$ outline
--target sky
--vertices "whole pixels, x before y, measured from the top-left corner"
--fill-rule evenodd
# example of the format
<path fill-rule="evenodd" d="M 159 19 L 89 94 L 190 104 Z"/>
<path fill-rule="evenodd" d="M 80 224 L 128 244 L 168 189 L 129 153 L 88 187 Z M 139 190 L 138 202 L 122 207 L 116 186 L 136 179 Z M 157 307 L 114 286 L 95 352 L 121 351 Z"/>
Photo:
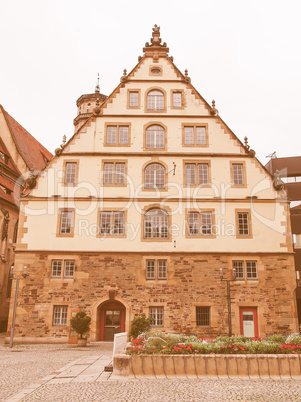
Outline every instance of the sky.
<path fill-rule="evenodd" d="M 98 72 L 100 76 L 100 92 L 108 96 L 117 86 L 125 68 L 129 71 L 136 65 L 145 43 L 150 41 L 153 24 L 160 25 L 162 42 L 166 41 L 176 66 L 183 72 L 187 68 L 192 84 L 209 104 L 214 99 L 220 116 L 242 142 L 247 135 L 250 147 L 256 151 L 256 156 L 265 165 L 269 159 L 265 157 L 275 151 L 278 157 L 301 156 L 301 45 L 300 0 L 215 0 L 210 2 L 206 0 L 162 0 L 158 3 L 150 3 L 143 0 L 113 1 L 95 0 L 84 1 L 74 0 L 0 0 L 0 27 L 1 49 L 0 76 L 0 102 L 4 109 L 52 153 L 61 144 L 63 135 L 69 139 L 74 133 L 73 120 L 77 114 L 76 101 L 82 94 L 94 92 Z"/>

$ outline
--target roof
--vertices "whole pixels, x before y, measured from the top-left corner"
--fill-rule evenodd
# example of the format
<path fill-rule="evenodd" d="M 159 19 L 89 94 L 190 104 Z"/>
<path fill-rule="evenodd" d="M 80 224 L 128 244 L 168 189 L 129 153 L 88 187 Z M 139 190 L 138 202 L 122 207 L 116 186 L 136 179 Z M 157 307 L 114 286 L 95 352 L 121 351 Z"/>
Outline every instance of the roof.
<path fill-rule="evenodd" d="M 39 170 L 39 171 L 43 169 L 48 161 L 54 156 L 44 147 L 26 130 L 13 118 L 1 107 L 4 115 L 8 126 L 14 141 L 19 152 L 29 169 Z"/>

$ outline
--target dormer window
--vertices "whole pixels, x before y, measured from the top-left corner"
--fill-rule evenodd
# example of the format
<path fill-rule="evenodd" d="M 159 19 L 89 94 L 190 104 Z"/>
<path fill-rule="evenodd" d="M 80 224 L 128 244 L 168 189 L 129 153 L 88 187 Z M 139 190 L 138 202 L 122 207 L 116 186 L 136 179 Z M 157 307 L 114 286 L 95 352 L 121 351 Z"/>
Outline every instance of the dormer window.
<path fill-rule="evenodd" d="M 164 96 L 162 92 L 158 90 L 153 90 L 149 92 L 147 96 L 147 110 L 150 111 L 164 111 Z"/>

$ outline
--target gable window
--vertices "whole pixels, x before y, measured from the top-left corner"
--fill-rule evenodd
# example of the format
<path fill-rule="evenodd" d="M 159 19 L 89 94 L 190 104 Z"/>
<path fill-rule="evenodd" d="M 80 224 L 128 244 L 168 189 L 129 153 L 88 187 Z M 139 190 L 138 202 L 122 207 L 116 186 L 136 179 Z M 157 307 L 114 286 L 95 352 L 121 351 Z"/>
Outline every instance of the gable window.
<path fill-rule="evenodd" d="M 77 164 L 76 162 L 66 162 L 65 167 L 65 184 L 75 184 L 76 182 Z"/>
<path fill-rule="evenodd" d="M 210 326 L 210 307 L 206 306 L 197 306 L 196 309 L 196 325 L 199 326 Z"/>
<path fill-rule="evenodd" d="M 168 216 L 167 212 L 161 209 L 151 209 L 145 213 L 144 220 L 144 238 L 149 239 L 168 239 Z"/>
<path fill-rule="evenodd" d="M 100 214 L 100 235 L 119 236 L 123 236 L 124 234 L 124 211 L 101 211 Z"/>
<path fill-rule="evenodd" d="M 207 185 L 209 184 L 209 164 L 207 163 L 185 163 L 185 182 L 186 186 Z"/>
<path fill-rule="evenodd" d="M 147 95 L 147 110 L 150 111 L 163 111 L 164 109 L 164 96 L 162 92 L 158 90 L 151 90 Z"/>
<path fill-rule="evenodd" d="M 145 188 L 165 188 L 165 178 L 166 174 L 164 166 L 158 163 L 150 163 L 145 169 Z"/>
<path fill-rule="evenodd" d="M 249 217 L 249 213 L 247 212 L 237 212 L 237 216 L 238 234 L 240 236 L 250 236 Z"/>
<path fill-rule="evenodd" d="M 187 125 L 183 125 L 183 145 L 186 146 L 204 146 L 208 145 L 206 126 Z"/>
<path fill-rule="evenodd" d="M 114 186 L 122 185 L 126 185 L 125 174 L 125 172 L 126 166 L 124 162 L 104 162 L 103 167 L 103 184 L 106 185 L 116 185 Z"/>
<path fill-rule="evenodd" d="M 149 316 L 151 323 L 152 326 L 163 326 L 164 310 L 164 308 L 162 307 L 150 307 L 149 310 Z"/>
<path fill-rule="evenodd" d="M 145 145 L 147 149 L 164 149 L 165 147 L 165 131 L 163 127 L 158 125 L 151 125 L 153 126 L 149 126 L 146 130 L 146 138 Z"/>
<path fill-rule="evenodd" d="M 139 91 L 130 91 L 129 94 L 129 107 L 134 108 L 138 108 L 139 106 Z"/>
<path fill-rule="evenodd" d="M 244 185 L 243 165 L 244 164 L 232 164 L 233 182 L 234 185 L 239 186 Z"/>
<path fill-rule="evenodd" d="M 129 145 L 129 125 L 125 125 L 120 124 L 116 125 L 107 125 L 106 128 L 106 141 L 105 145 L 108 146 L 125 146 Z"/>
<path fill-rule="evenodd" d="M 56 326 L 66 326 L 67 324 L 67 320 L 68 306 L 54 306 L 53 311 L 53 325 Z"/>
<path fill-rule="evenodd" d="M 173 108 L 181 108 L 182 106 L 182 92 L 173 92 L 172 95 L 172 102 Z"/>
<path fill-rule="evenodd" d="M 73 211 L 66 210 L 62 210 L 60 216 L 60 234 L 63 235 L 71 235 L 72 233 L 72 225 L 73 215 Z"/>

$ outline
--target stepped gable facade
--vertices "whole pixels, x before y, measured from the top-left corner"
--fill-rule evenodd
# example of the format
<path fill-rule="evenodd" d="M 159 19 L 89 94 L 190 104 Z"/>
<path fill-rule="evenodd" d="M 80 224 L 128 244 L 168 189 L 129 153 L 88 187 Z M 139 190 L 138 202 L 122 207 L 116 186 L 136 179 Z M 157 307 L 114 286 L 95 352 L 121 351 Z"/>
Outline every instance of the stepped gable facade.
<path fill-rule="evenodd" d="M 113 340 L 114 333 L 128 331 L 133 317 L 144 313 L 150 317 L 154 328 L 201 336 L 213 336 L 230 333 L 251 336 L 263 336 L 274 333 L 291 333 L 297 330 L 294 262 L 288 203 L 283 186 L 277 182 L 256 158 L 246 139 L 242 142 L 221 119 L 214 103 L 208 104 L 193 86 L 187 71 L 183 73 L 175 66 L 166 43 L 161 44 L 160 27 L 154 26 L 150 43 L 146 44 L 136 66 L 129 73 L 125 70 L 116 89 L 108 97 L 99 93 L 99 86 L 94 94 L 82 96 L 77 102 L 78 115 L 75 119 L 75 133 L 38 176 L 36 185 L 27 196 L 23 197 L 16 250 L 15 271 L 21 275 L 25 264 L 29 276 L 20 282 L 14 341 L 59 342 L 73 342 L 74 336 L 70 330 L 69 320 L 80 309 L 92 317 L 90 341 Z M 43 227 L 43 231 L 36 231 L 37 226 Z"/>

